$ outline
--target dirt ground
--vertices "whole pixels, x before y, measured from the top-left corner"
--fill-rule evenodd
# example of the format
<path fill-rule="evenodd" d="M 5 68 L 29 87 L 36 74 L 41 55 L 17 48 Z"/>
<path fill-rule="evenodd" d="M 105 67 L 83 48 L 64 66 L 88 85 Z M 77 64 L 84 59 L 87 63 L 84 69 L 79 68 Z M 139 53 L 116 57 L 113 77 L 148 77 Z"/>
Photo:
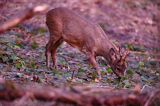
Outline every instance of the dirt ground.
<path fill-rule="evenodd" d="M 160 87 L 160 40 L 158 26 L 157 15 L 160 11 L 158 8 L 158 5 L 150 0 L 108 0 L 0 0 L 0 24 L 12 18 L 18 14 L 23 14 L 22 10 L 25 10 L 27 6 L 34 6 L 42 4 L 46 4 L 49 5 L 49 9 L 60 7 L 66 7 L 73 10 L 79 14 L 95 22 L 101 26 L 112 41 L 115 44 L 127 49 L 131 52 L 128 58 L 128 63 L 127 74 L 120 82 L 108 67 L 106 62 L 100 57 L 96 58 L 101 68 L 103 79 L 103 81 L 97 84 L 94 80 L 97 75 L 94 69 L 88 64 L 87 57 L 76 49 L 73 48 L 66 44 L 61 45 L 57 51 L 58 61 L 58 70 L 50 70 L 46 68 L 45 63 L 45 55 L 44 57 L 45 46 L 48 40 L 49 34 L 47 28 L 45 24 L 45 13 L 40 15 L 36 16 L 30 20 L 26 21 L 5 33 L 1 34 L 0 39 L 0 76 L 6 79 L 11 80 L 20 84 L 33 83 L 40 83 L 50 85 L 57 87 L 72 85 L 95 86 L 111 86 L 119 88 L 133 88 L 138 82 L 142 85 L 147 85 L 156 87 Z"/>

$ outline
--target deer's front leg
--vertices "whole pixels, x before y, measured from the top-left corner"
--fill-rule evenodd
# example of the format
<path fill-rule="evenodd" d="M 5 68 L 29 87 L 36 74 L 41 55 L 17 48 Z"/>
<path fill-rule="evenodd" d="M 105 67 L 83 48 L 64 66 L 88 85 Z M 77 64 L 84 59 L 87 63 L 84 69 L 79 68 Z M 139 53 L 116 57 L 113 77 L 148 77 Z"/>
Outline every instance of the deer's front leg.
<path fill-rule="evenodd" d="M 98 65 L 96 61 L 95 55 L 91 54 L 90 56 L 89 54 L 89 60 L 91 64 L 96 70 L 98 74 L 99 78 L 100 81 L 102 79 L 100 70 Z"/>

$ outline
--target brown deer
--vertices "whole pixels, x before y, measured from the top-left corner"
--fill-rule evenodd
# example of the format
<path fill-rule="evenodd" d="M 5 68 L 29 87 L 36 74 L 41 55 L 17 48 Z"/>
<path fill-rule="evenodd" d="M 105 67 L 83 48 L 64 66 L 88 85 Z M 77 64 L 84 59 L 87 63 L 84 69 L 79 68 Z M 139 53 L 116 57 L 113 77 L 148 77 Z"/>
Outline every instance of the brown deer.
<path fill-rule="evenodd" d="M 126 58 L 129 52 L 125 52 L 123 55 L 120 51 L 109 39 L 105 33 L 101 28 L 100 26 L 89 21 L 70 10 L 69 9 L 60 7 L 61 8 L 57 8 L 50 10 L 47 14 L 46 19 L 46 23 L 48 27 L 50 33 L 50 37 L 49 41 L 46 46 L 46 51 L 45 53 L 46 57 L 46 61 L 47 67 L 50 67 L 50 57 L 52 58 L 53 64 L 55 67 L 56 65 L 56 49 L 61 45 L 64 40 L 66 42 L 70 45 L 74 47 L 79 49 L 79 50 L 87 55 L 93 67 L 96 69 L 99 76 L 99 79 L 101 79 L 101 73 L 98 65 L 96 62 L 96 56 L 102 56 L 107 60 L 113 71 L 118 77 L 120 77 L 125 74 L 124 73 L 127 66 L 126 63 Z"/>

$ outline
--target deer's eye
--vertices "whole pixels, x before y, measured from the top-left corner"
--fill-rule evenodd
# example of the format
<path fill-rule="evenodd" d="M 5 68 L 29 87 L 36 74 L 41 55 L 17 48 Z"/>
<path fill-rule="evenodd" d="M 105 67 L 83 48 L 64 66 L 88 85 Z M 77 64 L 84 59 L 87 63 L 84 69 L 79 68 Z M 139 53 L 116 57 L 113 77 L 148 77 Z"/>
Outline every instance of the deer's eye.
<path fill-rule="evenodd" d="M 120 70 L 120 66 L 118 65 L 115 67 L 119 70 Z"/>
<path fill-rule="evenodd" d="M 117 63 L 117 65 L 121 65 L 121 60 L 118 60 Z"/>
<path fill-rule="evenodd" d="M 118 66 L 117 69 L 117 70 L 121 70 Z"/>

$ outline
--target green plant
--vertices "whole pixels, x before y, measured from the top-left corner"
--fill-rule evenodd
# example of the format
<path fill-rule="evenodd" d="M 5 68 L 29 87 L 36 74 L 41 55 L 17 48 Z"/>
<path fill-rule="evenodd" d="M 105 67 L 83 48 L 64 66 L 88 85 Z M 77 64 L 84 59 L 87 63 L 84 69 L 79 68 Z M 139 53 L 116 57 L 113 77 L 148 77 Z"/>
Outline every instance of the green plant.
<path fill-rule="evenodd" d="M 21 59 L 20 59 L 16 61 L 15 66 L 17 69 L 25 68 L 26 63 L 25 65 L 25 63 L 26 62 Z"/>

